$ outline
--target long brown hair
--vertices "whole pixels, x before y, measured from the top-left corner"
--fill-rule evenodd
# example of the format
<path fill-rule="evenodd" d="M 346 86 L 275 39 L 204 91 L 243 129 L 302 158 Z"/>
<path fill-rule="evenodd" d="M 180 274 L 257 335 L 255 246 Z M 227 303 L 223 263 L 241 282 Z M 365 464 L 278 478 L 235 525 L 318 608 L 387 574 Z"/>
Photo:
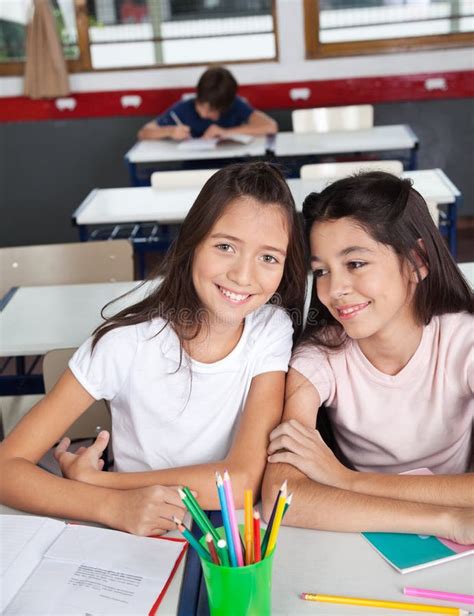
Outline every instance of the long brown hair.
<path fill-rule="evenodd" d="M 109 318 L 95 330 L 92 350 L 103 335 L 116 328 L 136 324 L 160 317 L 175 330 L 181 342 L 195 338 L 206 323 L 206 312 L 196 293 L 192 280 L 192 268 L 195 250 L 208 235 L 229 204 L 239 198 L 249 196 L 263 205 L 277 205 L 285 214 L 289 238 L 286 261 L 281 282 L 275 294 L 269 301 L 285 308 L 293 321 L 295 336 L 299 334 L 302 324 L 302 313 L 306 282 L 306 275 L 302 227 L 297 215 L 293 198 L 283 175 L 277 167 L 268 163 L 257 162 L 230 165 L 218 171 L 206 182 L 182 224 L 177 238 L 171 247 L 161 265 L 150 278 L 163 277 L 162 283 L 144 299 Z"/>
<path fill-rule="evenodd" d="M 303 204 L 303 211 L 307 243 L 312 228 L 315 223 L 348 217 L 356 221 L 376 242 L 391 246 L 400 259 L 408 261 L 418 274 L 418 281 L 412 302 L 414 317 L 419 324 L 428 324 L 433 316 L 463 311 L 473 313 L 473 294 L 458 268 L 430 214 L 424 199 L 412 186 L 411 180 L 399 178 L 384 172 L 366 172 L 334 182 L 319 194 L 313 193 L 307 196 Z M 301 341 L 331 348 L 338 348 L 346 342 L 346 336 L 343 327 L 320 301 L 317 295 L 316 285 L 313 285 L 312 294 L 307 323 Z M 429 274 L 422 280 L 419 271 L 419 263 L 427 267 Z"/>

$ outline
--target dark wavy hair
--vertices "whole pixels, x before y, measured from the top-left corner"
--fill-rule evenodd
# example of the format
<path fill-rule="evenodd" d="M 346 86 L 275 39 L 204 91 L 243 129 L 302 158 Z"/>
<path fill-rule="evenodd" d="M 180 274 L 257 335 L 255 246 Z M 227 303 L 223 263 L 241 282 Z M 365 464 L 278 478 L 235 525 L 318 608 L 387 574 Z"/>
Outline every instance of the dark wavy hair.
<path fill-rule="evenodd" d="M 313 224 L 320 222 L 336 220 L 347 217 L 354 221 L 379 243 L 390 246 L 402 261 L 408 261 L 418 274 L 418 282 L 413 299 L 413 311 L 416 322 L 427 325 L 433 316 L 463 311 L 473 313 L 473 294 L 458 268 L 430 214 L 424 198 L 412 187 L 412 180 L 399 178 L 386 172 L 366 172 L 334 182 L 320 193 L 310 193 L 302 204 L 307 244 Z M 346 342 L 346 336 L 342 326 L 319 300 L 316 283 L 313 287 L 306 328 L 301 339 L 302 344 L 309 343 L 331 348 L 338 348 Z M 419 272 L 419 264 L 426 266 L 429 273 L 422 281 Z"/>
<path fill-rule="evenodd" d="M 283 212 L 286 219 L 289 241 L 282 279 L 276 292 L 269 302 L 284 307 L 293 321 L 295 337 L 300 334 L 306 283 L 306 272 L 302 226 L 296 212 L 293 197 L 282 173 L 275 165 L 262 162 L 230 165 L 218 171 L 206 182 L 182 224 L 177 237 L 162 263 L 149 279 L 162 278 L 162 282 L 144 299 L 108 318 L 94 332 L 92 349 L 103 336 L 114 328 L 136 324 L 160 317 L 175 330 L 181 342 L 195 338 L 207 323 L 206 312 L 195 290 L 192 279 L 192 268 L 195 250 L 208 235 L 229 204 L 242 197 L 251 197 L 263 206 L 276 206 Z"/>

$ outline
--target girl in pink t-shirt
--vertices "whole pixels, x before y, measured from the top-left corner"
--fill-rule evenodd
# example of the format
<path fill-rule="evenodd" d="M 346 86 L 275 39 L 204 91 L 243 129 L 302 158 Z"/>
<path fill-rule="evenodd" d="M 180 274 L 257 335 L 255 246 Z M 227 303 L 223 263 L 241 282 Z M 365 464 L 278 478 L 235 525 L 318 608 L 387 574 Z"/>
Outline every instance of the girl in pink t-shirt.
<path fill-rule="evenodd" d="M 467 473 L 472 455 L 474 368 L 472 358 L 474 327 L 472 294 L 431 217 L 422 196 L 411 187 L 411 182 L 383 172 L 372 172 L 336 181 L 319 194 L 309 194 L 303 207 L 315 282 L 305 332 L 295 351 L 287 381 L 286 405 L 282 424 L 272 432 L 263 491 L 264 509 L 268 510 L 281 479 L 286 477 L 295 489 L 294 506 L 285 519 L 288 524 L 332 530 L 408 532 L 439 535 L 464 543 L 474 543 L 474 474 Z M 335 440 L 336 457 L 314 428 L 320 405 L 324 405 Z M 428 468 L 432 475 L 399 475 L 421 467 Z"/>

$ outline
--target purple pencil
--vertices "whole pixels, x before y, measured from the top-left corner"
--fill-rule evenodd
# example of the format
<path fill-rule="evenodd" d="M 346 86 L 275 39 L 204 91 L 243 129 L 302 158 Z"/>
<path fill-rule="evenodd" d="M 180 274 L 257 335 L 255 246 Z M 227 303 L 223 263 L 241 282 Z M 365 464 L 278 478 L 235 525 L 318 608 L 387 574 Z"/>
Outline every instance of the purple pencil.
<path fill-rule="evenodd" d="M 234 499 L 229 474 L 225 470 L 223 479 L 224 481 L 224 489 L 226 497 L 228 509 L 229 520 L 232 531 L 233 540 L 238 566 L 243 566 L 244 564 L 240 536 L 236 519 Z"/>

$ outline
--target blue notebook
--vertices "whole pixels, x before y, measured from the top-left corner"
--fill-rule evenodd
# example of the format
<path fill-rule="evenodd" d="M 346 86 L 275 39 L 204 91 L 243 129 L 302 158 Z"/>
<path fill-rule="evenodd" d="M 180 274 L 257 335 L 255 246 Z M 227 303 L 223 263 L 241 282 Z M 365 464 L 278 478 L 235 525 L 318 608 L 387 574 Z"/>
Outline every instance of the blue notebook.
<path fill-rule="evenodd" d="M 407 573 L 430 566 L 439 564 L 457 558 L 474 554 L 474 545 L 462 545 L 432 536 L 424 536 L 412 534 L 367 532 L 362 534 L 382 557 L 400 573 Z"/>

